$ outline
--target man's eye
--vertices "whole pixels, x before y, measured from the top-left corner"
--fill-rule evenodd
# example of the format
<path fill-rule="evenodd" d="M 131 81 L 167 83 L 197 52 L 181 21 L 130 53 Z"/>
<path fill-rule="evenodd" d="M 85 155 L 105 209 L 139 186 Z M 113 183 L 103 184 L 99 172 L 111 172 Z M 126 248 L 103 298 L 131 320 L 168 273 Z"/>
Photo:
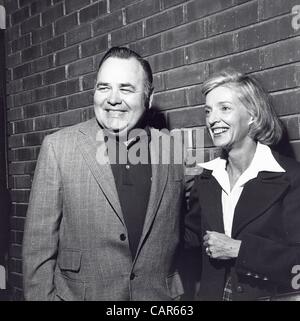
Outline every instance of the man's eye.
<path fill-rule="evenodd" d="M 210 111 L 211 110 L 205 109 L 205 114 L 208 115 L 209 115 Z"/>
<path fill-rule="evenodd" d="M 231 108 L 228 106 L 221 106 L 221 108 L 223 111 L 227 111 Z"/>
<path fill-rule="evenodd" d="M 121 92 L 126 93 L 131 93 L 134 91 L 132 89 L 128 88 L 121 88 Z"/>
<path fill-rule="evenodd" d="M 96 86 L 96 89 L 99 91 L 103 92 L 108 90 L 109 88 L 105 86 Z"/>

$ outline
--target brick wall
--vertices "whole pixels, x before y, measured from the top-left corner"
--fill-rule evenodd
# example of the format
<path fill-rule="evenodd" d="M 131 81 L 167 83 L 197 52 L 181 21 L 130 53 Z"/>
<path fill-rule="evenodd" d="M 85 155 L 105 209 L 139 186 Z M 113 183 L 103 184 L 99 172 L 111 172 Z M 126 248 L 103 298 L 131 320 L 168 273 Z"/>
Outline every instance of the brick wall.
<path fill-rule="evenodd" d="M 108 48 L 115 45 L 127 45 L 149 59 L 155 75 L 155 94 L 154 105 L 165 117 L 169 128 L 204 127 L 203 98 L 200 93 L 201 83 L 212 72 L 226 66 L 234 66 L 242 71 L 257 74 L 274 97 L 277 112 L 288 126 L 289 140 L 298 160 L 300 160 L 300 133 L 299 129 L 300 109 L 300 79 L 299 62 L 300 58 L 299 31 L 292 27 L 292 9 L 300 0 L 196 0 L 192 1 L 176 0 L 7 0 L 5 1 L 8 17 L 7 42 L 7 107 L 9 154 L 9 186 L 12 198 L 10 264 L 9 280 L 16 300 L 22 299 L 21 242 L 31 182 L 40 145 L 45 135 L 62 127 L 77 123 L 93 116 L 92 99 L 94 81 L 99 60 Z M 206 147 L 211 145 L 207 138 Z"/>

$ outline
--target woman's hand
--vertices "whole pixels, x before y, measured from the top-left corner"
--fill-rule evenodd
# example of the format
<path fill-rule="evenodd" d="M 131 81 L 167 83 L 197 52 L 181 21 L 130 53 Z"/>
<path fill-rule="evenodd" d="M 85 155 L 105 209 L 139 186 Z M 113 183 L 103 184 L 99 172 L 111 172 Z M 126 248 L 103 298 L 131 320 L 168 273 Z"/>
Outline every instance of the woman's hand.
<path fill-rule="evenodd" d="M 242 241 L 233 239 L 222 233 L 220 233 L 212 231 L 206 231 L 206 233 L 202 240 L 204 240 L 203 244 L 206 248 L 206 254 L 212 258 L 225 260 L 226 259 L 236 258 L 238 255 L 241 243 L 241 242 Z"/>

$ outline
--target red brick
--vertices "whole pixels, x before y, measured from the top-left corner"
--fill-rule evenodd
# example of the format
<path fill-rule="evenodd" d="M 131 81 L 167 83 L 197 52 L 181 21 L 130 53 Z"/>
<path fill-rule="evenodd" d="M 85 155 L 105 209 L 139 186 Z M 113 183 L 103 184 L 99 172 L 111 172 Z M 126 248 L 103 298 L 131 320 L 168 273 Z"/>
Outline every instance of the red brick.
<path fill-rule="evenodd" d="M 26 204 L 13 204 L 13 215 L 16 216 L 20 217 L 24 217 L 26 216 L 27 208 L 28 210 L 28 205 Z"/>
<path fill-rule="evenodd" d="M 43 105 L 39 103 L 40 104 L 35 104 L 27 105 L 23 107 L 24 118 L 29 118 L 38 116 L 44 114 L 44 109 Z"/>
<path fill-rule="evenodd" d="M 168 123 L 168 128 L 173 129 L 175 128 L 192 127 L 198 126 L 205 125 L 205 120 L 204 122 L 205 117 L 204 108 L 200 108 L 198 107 L 196 108 L 186 108 L 183 110 L 178 109 L 180 110 L 169 111 L 167 115 Z"/>
<path fill-rule="evenodd" d="M 94 107 L 87 107 L 81 110 L 81 115 L 82 121 L 85 121 L 90 119 L 95 116 L 94 111 Z"/>
<path fill-rule="evenodd" d="M 15 0 L 6 0 L 5 3 L 5 7 L 7 14 L 11 14 L 11 13 L 16 11 L 18 8 L 18 2 Z"/>
<path fill-rule="evenodd" d="M 82 92 L 68 97 L 68 107 L 69 109 L 73 109 L 81 107 L 89 106 L 93 105 L 93 98 L 94 90 L 89 90 L 91 91 Z"/>
<path fill-rule="evenodd" d="M 11 161 L 24 161 L 35 160 L 37 159 L 36 150 L 33 148 L 24 148 L 20 149 L 12 150 L 13 154 Z"/>
<path fill-rule="evenodd" d="M 7 84 L 6 88 L 7 92 L 7 94 L 11 94 L 19 92 L 23 90 L 23 84 L 22 79 L 19 79 L 15 81 L 11 81 Z"/>
<path fill-rule="evenodd" d="M 207 76 L 207 71 L 206 64 L 204 63 L 197 63 L 199 64 L 194 64 L 177 68 L 169 71 L 165 74 L 165 79 L 166 89 L 171 89 L 186 86 L 195 84 L 202 83 L 203 81 Z"/>
<path fill-rule="evenodd" d="M 300 74 L 299 69 L 297 72 L 297 66 L 293 65 L 289 65 L 278 68 L 270 69 L 254 74 L 263 84 L 265 88 L 269 91 L 277 91 L 287 89 L 291 89 L 300 86 Z"/>
<path fill-rule="evenodd" d="M 163 34 L 163 48 L 166 49 L 170 49 L 184 45 L 204 38 L 206 37 L 204 25 L 204 21 L 200 20 L 190 24 L 181 26 L 182 27 L 175 28 Z"/>
<path fill-rule="evenodd" d="M 222 70 L 220 69 L 229 68 L 233 68 L 245 73 L 256 71 L 261 69 L 261 66 L 259 56 L 259 50 L 253 50 L 255 51 L 251 51 L 237 54 L 217 60 L 210 62 L 209 61 L 209 66 L 210 74 Z"/>
<path fill-rule="evenodd" d="M 63 66 L 49 71 L 44 74 L 44 83 L 46 84 L 50 84 L 54 83 L 59 82 L 66 79 L 66 75 L 65 66 Z"/>
<path fill-rule="evenodd" d="M 49 100 L 45 102 L 44 101 L 44 106 L 46 114 L 61 112 L 66 110 L 67 108 L 67 100 L 64 96 L 64 98 L 61 98 L 53 100 Z"/>
<path fill-rule="evenodd" d="M 64 35 L 62 35 L 57 37 L 56 37 L 47 41 L 48 42 L 43 43 L 42 47 L 42 51 L 43 55 L 49 54 L 49 53 L 57 51 L 64 48 Z"/>
<path fill-rule="evenodd" d="M 161 74 L 155 74 L 153 77 L 153 86 L 154 88 L 156 93 L 161 91 L 165 89 L 164 79 L 163 74 L 159 73 Z"/>
<path fill-rule="evenodd" d="M 180 4 L 186 2 L 186 0 L 162 0 L 162 6 L 164 9 Z"/>
<path fill-rule="evenodd" d="M 145 0 L 132 5 L 131 5 L 126 8 L 126 22 L 129 23 L 152 15 L 160 11 L 160 1 L 154 0 Z"/>
<path fill-rule="evenodd" d="M 142 56 L 146 56 L 153 55 L 153 54 L 161 52 L 162 48 L 161 47 L 161 35 L 141 40 L 137 42 L 133 43 L 129 45 L 130 48 L 138 53 Z"/>
<path fill-rule="evenodd" d="M 36 29 L 40 27 L 40 18 L 39 16 L 35 16 L 21 23 L 21 32 L 22 34 L 29 33 L 31 31 Z"/>
<path fill-rule="evenodd" d="M 289 140 L 293 140 L 300 139 L 299 122 L 299 116 L 289 116 L 289 117 L 282 119 L 281 120 L 287 132 Z"/>
<path fill-rule="evenodd" d="M 109 1 L 110 5 L 110 11 L 113 12 L 122 8 L 124 8 L 133 3 L 137 2 L 139 0 L 121 0 L 123 1 L 117 0 L 111 0 Z"/>
<path fill-rule="evenodd" d="M 272 95 L 272 99 L 276 113 L 278 116 L 295 114 L 299 113 L 300 90 L 299 88 L 295 90 L 284 91 L 286 92 L 284 92 L 276 93 Z"/>
<path fill-rule="evenodd" d="M 271 0 L 261 0 L 261 16 L 263 19 L 267 19 L 284 14 L 289 13 L 292 11 L 293 6 L 298 5 L 299 5 L 299 1 L 297 0 L 275 0 L 277 1 Z"/>
<path fill-rule="evenodd" d="M 13 148 L 20 147 L 24 145 L 23 135 L 13 135 L 8 137 L 8 146 L 9 148 Z M 12 175 L 13 173 L 14 172 L 9 171 L 10 172 L 11 172 Z"/>
<path fill-rule="evenodd" d="M 22 62 L 26 62 L 27 61 L 32 60 L 41 56 L 41 46 L 39 45 L 35 45 L 23 50 L 22 53 Z"/>
<path fill-rule="evenodd" d="M 52 68 L 54 65 L 54 59 L 53 55 L 48 55 L 50 56 L 45 56 L 39 59 L 35 59 L 31 64 L 31 69 L 32 73 L 34 73 L 46 70 Z"/>
<path fill-rule="evenodd" d="M 14 67 L 15 66 L 21 63 L 21 53 L 19 52 L 14 53 L 16 54 L 11 54 L 6 57 L 6 64 L 8 68 Z"/>
<path fill-rule="evenodd" d="M 39 88 L 38 88 L 34 91 L 35 97 L 35 101 L 38 101 L 47 99 L 55 97 L 55 86 L 53 85 L 49 85 L 51 86 L 46 86 Z"/>
<path fill-rule="evenodd" d="M 78 110 L 74 110 L 59 114 L 59 125 L 60 127 L 69 126 L 81 122 L 81 111 L 77 109 Z"/>
<path fill-rule="evenodd" d="M 215 1 L 209 0 L 195 0 L 193 1 L 188 3 L 187 6 L 187 17 L 188 21 L 194 20 L 203 17 L 223 10 L 233 5 L 232 0 L 213 0 Z"/>
<path fill-rule="evenodd" d="M 9 173 L 12 175 L 28 174 L 32 174 L 34 171 L 36 164 L 36 162 L 34 161 L 28 161 L 30 162 L 20 163 L 22 162 L 14 163 L 10 163 L 9 166 Z"/>
<path fill-rule="evenodd" d="M 20 106 L 22 105 L 29 104 L 33 102 L 33 97 L 32 92 L 28 91 L 26 92 L 22 92 L 16 95 L 14 95 L 13 99 L 14 103 L 14 107 Z"/>
<path fill-rule="evenodd" d="M 113 13 L 97 19 L 92 25 L 93 31 L 95 35 L 103 34 L 113 30 L 119 28 L 123 25 L 123 20 L 122 13 L 123 12 L 120 11 Z"/>
<path fill-rule="evenodd" d="M 54 21 L 55 21 L 60 17 L 62 17 L 64 13 L 63 12 L 63 5 L 61 4 L 59 4 L 55 6 L 46 11 L 47 12 L 42 13 L 42 22 L 43 26 L 44 26 L 53 22 Z"/>
<path fill-rule="evenodd" d="M 72 77 L 89 73 L 93 71 L 93 60 L 92 58 L 88 58 L 86 59 L 77 61 L 69 65 L 68 69 L 68 73 L 69 77 Z"/>
<path fill-rule="evenodd" d="M 162 13 L 158 15 L 156 15 L 146 20 L 146 35 L 151 35 L 171 28 L 179 25 L 183 23 L 184 22 L 183 13 L 183 9 L 182 7 L 178 7 L 176 8 Z"/>
<path fill-rule="evenodd" d="M 134 23 L 124 27 L 112 32 L 111 35 L 111 42 L 112 46 L 117 46 L 124 45 L 142 38 L 143 36 L 143 26 L 142 22 L 137 22 L 139 23 Z"/>
<path fill-rule="evenodd" d="M 14 133 L 17 134 L 27 132 L 33 131 L 33 120 L 31 119 L 27 120 L 24 120 L 18 121 L 14 123 Z"/>
<path fill-rule="evenodd" d="M 203 40 L 194 44 L 193 44 L 186 48 L 186 61 L 189 63 L 193 63 L 199 61 L 203 61 L 213 59 L 218 57 L 222 57 L 235 52 L 236 51 L 235 44 L 235 37 L 231 34 L 226 34 Z"/>
<path fill-rule="evenodd" d="M 23 79 L 23 86 L 24 90 L 27 90 L 32 89 L 36 87 L 38 87 L 42 85 L 42 78 L 41 74 L 35 74 L 35 75 L 27 77 Z"/>
<path fill-rule="evenodd" d="M 172 51 L 166 52 L 149 57 L 149 62 L 152 68 L 153 72 L 163 71 L 163 70 L 175 68 L 183 65 L 184 63 L 184 51 L 183 47 Z"/>
<path fill-rule="evenodd" d="M 75 60 L 79 59 L 79 48 L 78 46 L 68 48 L 63 50 L 56 53 L 56 65 L 62 65 Z"/>
<path fill-rule="evenodd" d="M 255 24 L 258 20 L 258 6 L 257 2 L 250 2 L 236 8 L 235 7 L 222 13 L 220 13 L 208 18 L 207 29 L 207 33 L 208 37 L 217 34 L 226 32 L 243 27 L 249 25 Z"/>
<path fill-rule="evenodd" d="M 25 7 L 12 13 L 11 17 L 11 21 L 12 25 L 19 23 L 23 21 L 27 18 L 29 17 L 29 7 Z"/>
<path fill-rule="evenodd" d="M 57 127 L 58 127 L 58 115 L 46 115 L 48 116 L 39 117 L 34 119 L 34 127 L 36 131 L 40 131 L 48 129 L 53 129 Z"/>
<path fill-rule="evenodd" d="M 276 43 L 268 46 L 261 49 L 262 64 L 263 68 L 267 68 L 297 61 L 300 61 L 300 53 L 299 38 L 293 38 L 287 40 Z"/>
<path fill-rule="evenodd" d="M 8 41 L 12 41 L 18 39 L 20 36 L 20 26 L 19 24 L 14 26 L 13 26 L 7 29 L 6 31 L 7 39 Z"/>
<path fill-rule="evenodd" d="M 83 90 L 92 89 L 94 88 L 96 80 L 97 74 L 97 72 L 96 72 L 83 76 L 82 80 Z"/>
<path fill-rule="evenodd" d="M 55 34 L 58 35 L 72 29 L 78 25 L 78 21 L 77 14 L 76 12 L 74 13 L 69 15 L 62 18 L 56 20 L 54 24 L 55 28 Z"/>
<path fill-rule="evenodd" d="M 105 35 L 103 36 L 97 37 L 83 43 L 82 43 L 81 47 L 82 49 L 82 57 L 85 57 L 100 53 L 107 50 L 108 46 L 108 40 L 107 35 Z"/>
<path fill-rule="evenodd" d="M 30 63 L 25 63 L 27 64 L 23 64 L 13 69 L 13 78 L 14 80 L 20 78 L 24 77 L 30 74 L 31 72 L 31 67 Z"/>
<path fill-rule="evenodd" d="M 80 23 L 85 23 L 93 20 L 100 16 L 101 16 L 107 13 L 107 2 L 104 0 L 103 0 L 85 8 L 79 11 L 79 17 Z"/>
<path fill-rule="evenodd" d="M 12 51 L 15 52 L 19 50 L 23 49 L 30 46 L 31 45 L 30 40 L 30 35 L 23 35 L 25 36 L 20 37 L 17 39 L 13 41 L 12 41 L 11 45 L 12 47 Z"/>
<path fill-rule="evenodd" d="M 44 11 L 48 9 L 51 5 L 51 0 L 40 0 L 32 3 L 30 7 L 31 7 L 31 14 L 32 16 L 36 14 Z"/>
<path fill-rule="evenodd" d="M 80 27 L 70 31 L 66 33 L 66 41 L 68 46 L 91 38 L 92 33 L 91 30 L 91 25 L 87 24 L 87 25 L 80 26 Z"/>
<path fill-rule="evenodd" d="M 19 4 L 21 8 L 22 7 L 31 3 L 33 0 L 19 0 Z"/>
<path fill-rule="evenodd" d="M 153 104 L 153 106 L 157 107 L 160 110 L 166 110 L 180 107 L 185 106 L 187 105 L 185 91 L 184 89 L 179 89 L 181 90 L 176 90 L 159 93 L 154 95 Z"/>
<path fill-rule="evenodd" d="M 12 121 L 20 119 L 24 118 L 23 117 L 23 109 L 21 108 L 15 108 L 13 109 L 9 109 L 7 112 L 7 119 L 8 121 Z"/>
<path fill-rule="evenodd" d="M 197 105 L 204 104 L 205 100 L 205 97 L 202 95 L 201 90 L 202 85 L 197 85 L 186 89 L 187 104 L 188 106 L 192 106 Z"/>
<path fill-rule="evenodd" d="M 66 12 L 67 14 L 73 11 L 81 8 L 89 4 L 90 4 L 90 0 L 65 0 Z"/>
<path fill-rule="evenodd" d="M 237 38 L 237 45 L 240 51 L 258 47 L 264 45 L 271 43 L 288 38 L 295 35 L 295 32 L 292 27 L 291 23 L 291 19 L 288 15 L 280 18 L 262 23 L 258 25 L 255 25 L 245 29 L 236 32 Z"/>
<path fill-rule="evenodd" d="M 294 141 L 296 142 L 291 142 L 290 144 L 292 149 L 293 149 L 295 159 L 299 162 L 300 162 L 300 142 L 298 141 Z"/>
<path fill-rule="evenodd" d="M 71 94 L 79 91 L 79 80 L 77 79 L 73 79 L 71 80 L 59 83 L 56 86 L 56 95 L 59 96 L 63 96 Z"/>
<path fill-rule="evenodd" d="M 53 30 L 52 25 L 48 25 L 45 27 L 41 28 L 37 30 L 33 30 L 32 33 L 32 43 L 34 44 L 42 42 L 48 40 L 53 37 Z"/>

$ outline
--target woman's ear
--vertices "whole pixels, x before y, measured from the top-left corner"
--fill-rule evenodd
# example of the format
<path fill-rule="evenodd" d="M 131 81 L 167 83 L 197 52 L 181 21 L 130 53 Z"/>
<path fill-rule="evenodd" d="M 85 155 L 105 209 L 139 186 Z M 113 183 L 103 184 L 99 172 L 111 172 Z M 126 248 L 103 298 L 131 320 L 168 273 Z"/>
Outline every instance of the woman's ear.
<path fill-rule="evenodd" d="M 254 122 L 254 118 L 252 117 L 251 116 L 249 123 L 248 121 L 248 125 L 250 125 Z"/>

